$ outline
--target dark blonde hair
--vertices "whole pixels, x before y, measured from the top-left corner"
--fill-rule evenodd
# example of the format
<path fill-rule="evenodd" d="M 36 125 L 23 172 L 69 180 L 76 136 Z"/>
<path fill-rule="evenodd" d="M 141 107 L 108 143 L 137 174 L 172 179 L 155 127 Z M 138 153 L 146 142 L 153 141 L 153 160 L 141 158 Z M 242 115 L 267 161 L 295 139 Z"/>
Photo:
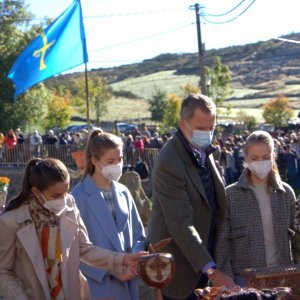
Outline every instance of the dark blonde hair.
<path fill-rule="evenodd" d="M 274 158 L 272 167 L 272 171 L 269 175 L 267 180 L 267 184 L 268 188 L 272 188 L 274 185 L 274 181 L 277 177 L 278 180 L 280 178 L 278 168 L 275 159 L 276 154 L 275 152 L 274 141 L 272 137 L 268 132 L 264 131 L 255 131 L 250 134 L 246 140 L 245 146 L 244 149 L 245 154 L 247 154 L 250 146 L 254 144 L 262 144 L 266 145 L 269 149 L 271 154 L 273 154 Z"/>
<path fill-rule="evenodd" d="M 86 148 L 85 149 L 85 166 L 84 170 L 83 179 L 87 174 L 92 175 L 95 171 L 95 167 L 91 161 L 92 156 L 93 157 L 97 157 L 95 158 L 100 159 L 107 150 L 114 149 L 119 147 L 123 147 L 123 144 L 122 139 L 115 135 L 110 133 L 104 132 L 102 130 L 96 129 L 97 130 L 93 130 L 89 136 Z"/>
<path fill-rule="evenodd" d="M 24 175 L 21 190 L 19 195 L 15 198 L 10 201 L 6 208 L 6 211 L 11 210 L 17 208 L 27 201 L 31 194 L 31 188 L 35 186 L 38 190 L 43 191 L 47 189 L 55 184 L 59 182 L 65 182 L 70 180 L 69 174 L 67 169 L 65 165 L 59 160 L 52 158 L 42 159 L 36 158 L 30 160 L 27 164 Z"/>

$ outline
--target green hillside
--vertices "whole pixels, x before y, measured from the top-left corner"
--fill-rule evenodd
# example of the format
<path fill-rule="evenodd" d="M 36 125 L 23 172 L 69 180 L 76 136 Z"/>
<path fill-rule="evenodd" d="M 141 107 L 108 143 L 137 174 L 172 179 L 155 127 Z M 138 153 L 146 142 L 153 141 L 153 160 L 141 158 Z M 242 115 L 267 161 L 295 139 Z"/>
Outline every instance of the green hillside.
<path fill-rule="evenodd" d="M 269 41 L 206 51 L 205 64 L 211 67 L 214 56 L 221 56 L 222 63 L 228 65 L 231 71 L 232 79 L 231 87 L 233 92 L 230 97 L 224 102 L 224 106 L 231 104 L 233 108 L 230 116 L 233 118 L 240 113 L 241 109 L 263 121 L 261 117 L 261 107 L 268 101 L 281 94 L 287 96 L 296 112 L 300 109 L 300 45 L 273 40 Z M 181 94 L 181 87 L 189 83 L 198 86 L 199 78 L 198 57 L 196 53 L 170 54 L 166 53 L 139 63 L 104 69 L 93 69 L 88 74 L 104 77 L 114 91 L 127 91 L 135 95 L 137 99 L 128 99 L 116 97 L 110 100 L 105 120 L 145 118 L 149 117 L 148 102 L 156 88 L 162 89 L 168 93 L 173 92 Z M 64 84 L 69 90 L 74 91 L 74 80 L 85 75 L 82 73 L 72 73 L 74 74 L 61 75 L 47 81 L 46 84 L 49 88 Z M 300 40 L 300 33 L 294 33 L 284 37 L 291 39 Z"/>

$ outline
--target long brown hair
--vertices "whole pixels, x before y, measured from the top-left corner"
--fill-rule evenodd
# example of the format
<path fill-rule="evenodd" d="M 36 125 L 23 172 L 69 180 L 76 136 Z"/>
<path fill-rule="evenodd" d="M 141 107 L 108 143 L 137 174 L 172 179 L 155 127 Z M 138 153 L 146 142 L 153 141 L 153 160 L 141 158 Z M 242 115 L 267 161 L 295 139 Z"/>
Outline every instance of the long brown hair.
<path fill-rule="evenodd" d="M 268 132 L 264 131 L 253 131 L 248 137 L 245 144 L 245 146 L 244 151 L 247 155 L 249 147 L 253 145 L 254 144 L 263 144 L 267 146 L 269 149 L 272 156 L 273 154 L 273 159 L 272 170 L 269 174 L 267 180 L 267 186 L 270 191 L 274 186 L 275 182 L 275 181 L 280 179 L 279 173 L 275 158 L 276 158 L 275 148 L 274 145 L 274 141 L 272 137 Z"/>
<path fill-rule="evenodd" d="M 96 129 L 97 130 L 93 130 L 89 136 L 86 148 L 85 149 L 85 166 L 84 170 L 83 179 L 87 175 L 92 175 L 95 171 L 95 167 L 91 161 L 91 157 L 96 157 L 98 159 L 108 150 L 124 146 L 123 145 L 122 139 L 115 135 L 110 133 L 104 132 L 102 130 Z"/>
<path fill-rule="evenodd" d="M 66 182 L 69 178 L 69 174 L 67 169 L 65 165 L 59 160 L 51 158 L 43 159 L 36 158 L 30 160 L 27 164 L 24 175 L 21 190 L 19 195 L 10 201 L 5 210 L 8 211 L 17 208 L 22 204 L 26 202 L 30 198 L 31 192 L 31 188 L 35 186 L 38 190 L 43 191 L 47 189 L 55 184 L 59 182 Z"/>

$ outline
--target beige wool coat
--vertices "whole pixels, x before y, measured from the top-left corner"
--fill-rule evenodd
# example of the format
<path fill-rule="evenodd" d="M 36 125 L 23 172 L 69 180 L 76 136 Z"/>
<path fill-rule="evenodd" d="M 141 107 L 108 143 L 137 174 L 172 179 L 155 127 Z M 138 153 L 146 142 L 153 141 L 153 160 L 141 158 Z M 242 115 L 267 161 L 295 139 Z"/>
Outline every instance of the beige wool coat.
<path fill-rule="evenodd" d="M 23 205 L 18 208 L 4 213 L 0 217 L 0 294 L 7 300 L 51 300 L 42 254 L 39 241 L 34 224 L 31 217 L 28 205 Z M 61 244 L 63 254 L 62 271 L 62 282 L 65 295 L 67 300 L 75 300 L 90 299 L 87 283 L 79 270 L 79 266 L 80 260 L 88 264 L 101 268 L 107 269 L 112 273 L 117 275 L 122 272 L 122 262 L 125 254 L 120 254 L 94 246 L 90 243 L 86 229 L 81 219 L 77 208 L 74 202 L 74 198 L 70 196 L 67 202 L 67 210 L 60 216 Z"/>

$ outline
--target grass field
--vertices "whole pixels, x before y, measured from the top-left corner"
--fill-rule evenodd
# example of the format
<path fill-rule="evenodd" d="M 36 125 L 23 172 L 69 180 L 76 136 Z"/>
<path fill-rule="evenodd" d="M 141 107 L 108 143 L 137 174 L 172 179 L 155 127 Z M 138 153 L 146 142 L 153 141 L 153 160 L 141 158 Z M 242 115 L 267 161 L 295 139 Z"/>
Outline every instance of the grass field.
<path fill-rule="evenodd" d="M 147 100 L 141 99 L 132 99 L 124 98 L 118 97 L 120 98 L 114 98 L 108 101 L 108 107 L 107 105 L 108 111 L 101 117 L 101 121 L 107 121 L 109 122 L 130 120 L 133 119 L 138 120 L 135 122 L 139 122 L 138 119 L 150 118 L 151 115 L 149 109 L 149 104 Z M 70 125 L 82 125 L 86 122 L 76 121 L 72 121 Z M 90 114 L 90 118 L 93 119 L 95 118 L 95 113 L 91 108 Z M 85 115 L 79 115 L 84 118 L 85 118 Z"/>
<path fill-rule="evenodd" d="M 150 75 L 127 79 L 110 85 L 114 90 L 127 90 L 132 92 L 138 96 L 144 99 L 150 99 L 152 96 L 156 88 L 159 88 L 167 93 L 174 92 L 180 95 L 182 91 L 181 87 L 189 83 L 190 83 L 198 87 L 199 83 L 199 76 L 176 75 L 174 70 L 169 71 L 165 71 L 151 74 Z"/>
<path fill-rule="evenodd" d="M 116 98 L 109 101 L 108 106 L 108 111 L 102 119 L 104 121 L 124 120 L 129 119 L 148 118 L 150 117 L 148 98 L 150 100 L 156 88 L 159 88 L 167 93 L 174 92 L 181 95 L 183 86 L 189 83 L 196 86 L 199 84 L 199 76 L 176 75 L 174 70 L 161 72 L 155 73 L 145 76 L 127 79 L 110 85 L 114 90 L 125 90 L 130 91 L 141 98 L 137 100 L 133 100 L 125 98 Z M 245 99 L 233 100 L 224 101 L 224 106 L 229 104 L 233 106 L 230 114 L 229 119 L 233 120 L 237 120 L 242 112 L 248 115 L 255 116 L 258 122 L 264 122 L 262 115 L 262 106 L 275 97 L 262 98 L 258 95 L 282 94 L 296 94 L 300 93 L 300 84 L 292 84 L 284 85 L 280 83 L 265 84 L 265 90 L 260 87 L 256 88 L 245 88 L 232 86 L 232 97 L 245 97 Z M 297 115 L 297 110 L 300 110 L 300 102 L 298 97 L 290 97 L 289 99 Z M 226 108 L 221 108 L 219 114 L 219 119 L 228 119 L 226 112 Z M 252 95 L 258 93 L 257 99 L 246 99 L 247 95 Z"/>
<path fill-rule="evenodd" d="M 218 109 L 218 121 L 233 121 L 237 122 L 242 121 L 241 118 L 242 113 L 243 113 L 249 116 L 254 116 L 256 119 L 258 123 L 263 123 L 264 121 L 262 114 L 263 113 L 262 109 L 252 108 L 232 108 L 232 109 L 229 116 L 226 114 L 226 108 L 222 108 Z"/>
<path fill-rule="evenodd" d="M 149 118 L 150 118 L 149 105 L 148 101 L 147 101 L 143 99 L 137 99 L 118 98 L 114 98 L 109 101 L 108 106 L 108 111 L 102 119 L 104 121 L 126 120 L 130 119 Z"/>

